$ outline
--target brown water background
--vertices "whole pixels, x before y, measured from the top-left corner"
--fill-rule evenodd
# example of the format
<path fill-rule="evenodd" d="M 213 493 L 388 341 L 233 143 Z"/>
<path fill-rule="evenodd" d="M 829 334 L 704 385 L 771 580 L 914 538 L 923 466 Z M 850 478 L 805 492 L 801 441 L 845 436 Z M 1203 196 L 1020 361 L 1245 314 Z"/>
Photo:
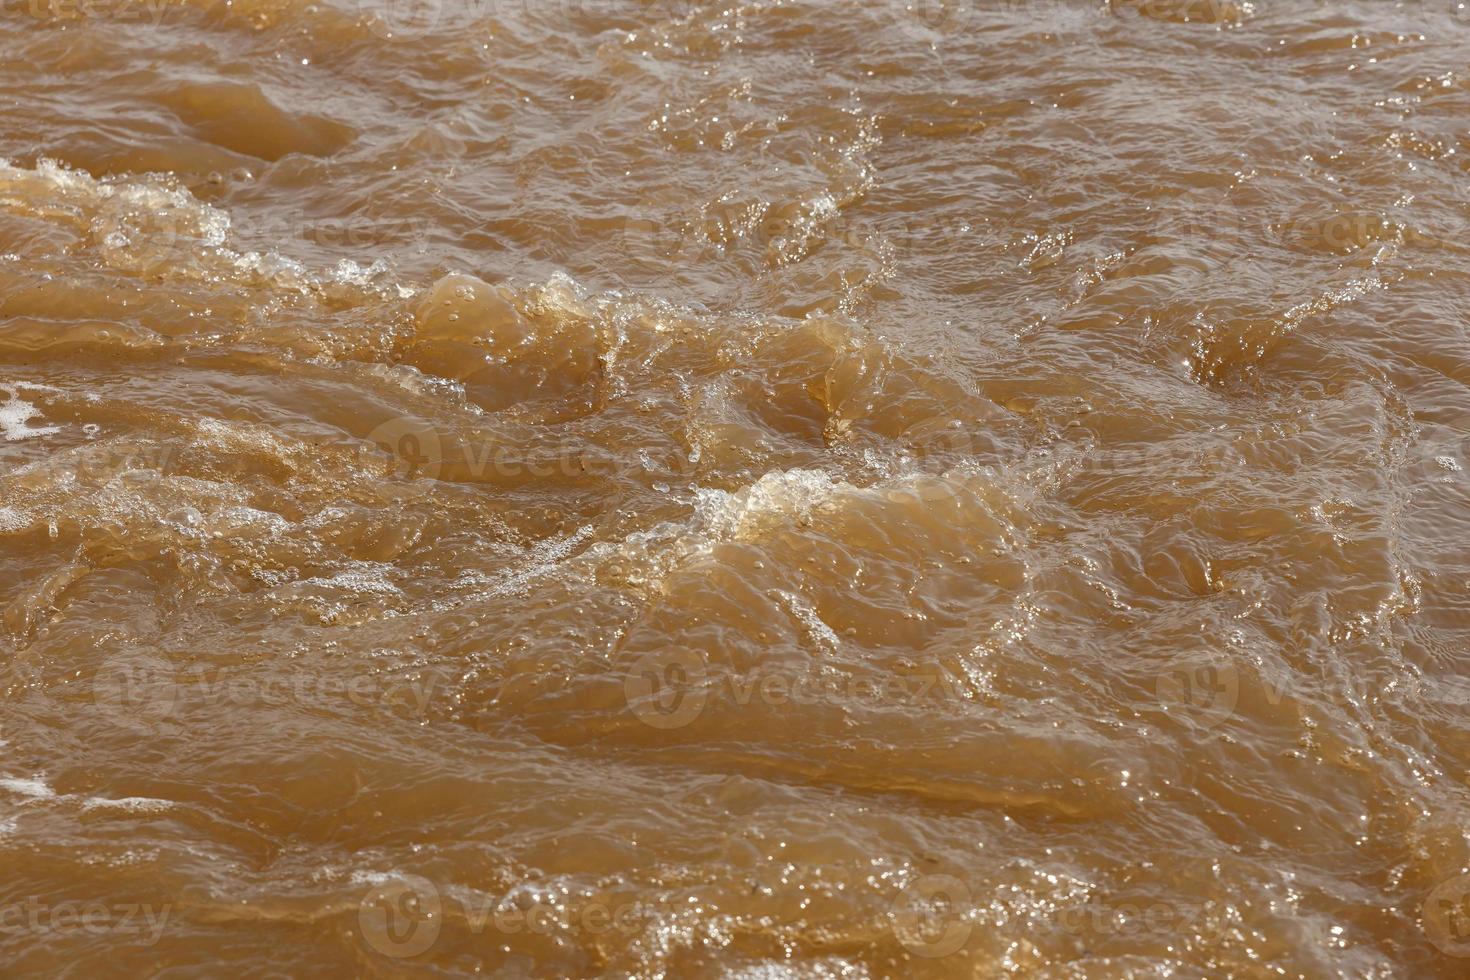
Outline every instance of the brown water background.
<path fill-rule="evenodd" d="M 1453 0 L 912 0 L 189 0 L 3 0 L 0 22 L 0 479 L 0 973 L 8 976 L 1461 977 L 1470 969 L 1470 12 Z"/>

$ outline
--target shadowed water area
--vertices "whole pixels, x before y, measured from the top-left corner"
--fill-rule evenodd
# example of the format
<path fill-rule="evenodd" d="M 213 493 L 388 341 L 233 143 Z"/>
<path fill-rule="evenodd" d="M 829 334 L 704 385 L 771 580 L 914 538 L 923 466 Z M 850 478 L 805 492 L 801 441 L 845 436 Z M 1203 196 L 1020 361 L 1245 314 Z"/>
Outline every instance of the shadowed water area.
<path fill-rule="evenodd" d="M 1457 978 L 1470 970 L 1470 12 L 1452 0 L 750 0 L 3 0 L 0 4 L 0 973 L 8 976 Z"/>

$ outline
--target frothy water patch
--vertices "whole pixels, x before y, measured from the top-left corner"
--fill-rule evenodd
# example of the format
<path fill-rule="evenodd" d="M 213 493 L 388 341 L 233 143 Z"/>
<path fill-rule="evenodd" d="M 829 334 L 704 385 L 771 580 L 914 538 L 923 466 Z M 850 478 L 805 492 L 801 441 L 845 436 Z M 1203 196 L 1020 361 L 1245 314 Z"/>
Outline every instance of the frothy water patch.
<path fill-rule="evenodd" d="M 30 389 L 35 387 L 23 383 L 12 385 L 0 384 L 0 392 L 4 392 L 6 399 L 0 406 L 0 431 L 8 443 L 56 434 L 61 431 L 59 426 L 31 426 L 30 420 L 41 416 L 40 410 L 20 397 L 20 390 Z M 4 527 L 4 514 L 0 511 L 0 527 Z"/>
<path fill-rule="evenodd" d="M 116 810 L 134 813 L 149 812 L 159 812 L 173 808 L 176 804 L 172 801 L 145 797 L 130 797 L 114 798 L 87 796 L 80 797 L 69 794 L 57 794 L 42 776 L 28 777 L 10 777 L 0 778 L 0 789 L 28 800 L 45 800 L 78 804 L 83 812 L 98 810 Z"/>
<path fill-rule="evenodd" d="M 54 790 L 48 786 L 43 778 L 37 777 L 26 778 L 8 777 L 0 779 L 0 788 L 18 796 L 34 799 L 50 799 L 56 796 Z"/>
<path fill-rule="evenodd" d="M 97 797 L 89 797 L 82 802 L 81 809 L 87 811 L 102 809 L 119 810 L 130 812 L 159 812 L 173 808 L 175 804 L 171 801 L 144 797 L 107 798 Z"/>

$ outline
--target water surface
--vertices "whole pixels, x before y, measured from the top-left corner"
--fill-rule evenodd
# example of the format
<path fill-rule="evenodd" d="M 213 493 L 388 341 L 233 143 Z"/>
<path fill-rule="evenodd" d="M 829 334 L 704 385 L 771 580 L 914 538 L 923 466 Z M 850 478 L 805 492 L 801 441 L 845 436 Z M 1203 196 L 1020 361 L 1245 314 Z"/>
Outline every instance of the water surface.
<path fill-rule="evenodd" d="M 0 973 L 37 976 L 1220 977 L 1462 977 L 1470 967 L 1470 339 L 1470 16 L 1453 0 L 955 0 L 330 0 L 6 0 L 0 22 L 0 568 Z"/>

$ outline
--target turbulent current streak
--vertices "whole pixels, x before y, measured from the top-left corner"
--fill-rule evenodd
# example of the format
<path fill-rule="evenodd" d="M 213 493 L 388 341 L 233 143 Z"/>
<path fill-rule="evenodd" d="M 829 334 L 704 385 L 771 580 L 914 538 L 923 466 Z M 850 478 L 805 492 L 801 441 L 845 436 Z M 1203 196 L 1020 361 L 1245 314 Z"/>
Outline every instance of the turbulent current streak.
<path fill-rule="evenodd" d="M 1448 0 L 8 0 L 0 16 L 0 974 L 18 976 L 1233 977 L 1456 978 L 1470 969 L 1470 15 Z"/>

